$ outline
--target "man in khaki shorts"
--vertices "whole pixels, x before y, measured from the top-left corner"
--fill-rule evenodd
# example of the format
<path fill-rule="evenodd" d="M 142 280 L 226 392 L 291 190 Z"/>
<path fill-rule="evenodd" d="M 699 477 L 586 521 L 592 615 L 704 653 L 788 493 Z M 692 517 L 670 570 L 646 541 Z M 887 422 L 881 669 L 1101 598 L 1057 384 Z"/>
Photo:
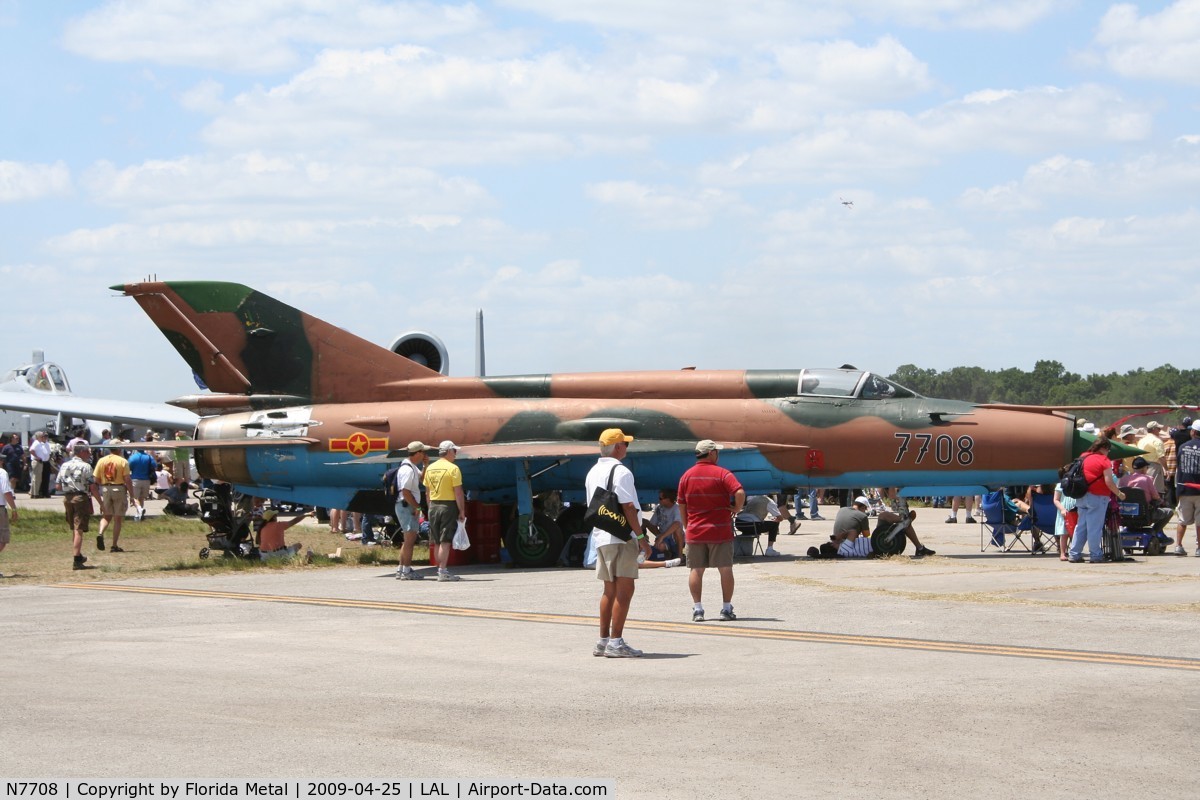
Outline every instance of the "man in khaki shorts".
<path fill-rule="evenodd" d="M 611 476 L 611 488 L 616 494 L 634 538 L 625 541 L 599 528 L 593 528 L 591 535 L 596 552 L 596 576 L 605 584 L 599 605 L 600 617 L 600 637 L 593 649 L 593 655 L 614 658 L 640 657 L 644 653 L 627 644 L 623 638 L 623 628 L 635 588 L 639 570 L 638 557 L 640 552 L 648 556 L 650 549 L 641 527 L 637 494 L 632 472 L 621 463 L 633 438 L 613 427 L 604 431 L 599 438 L 601 457 L 588 473 L 585 483 L 585 497 L 590 501 L 597 488 L 608 488 Z"/>
<path fill-rule="evenodd" d="M 72 457 L 59 468 L 56 479 L 57 490 L 63 495 L 67 525 L 72 529 L 73 569 L 78 570 L 85 569 L 84 564 L 88 559 L 81 553 L 84 534 L 88 532 L 90 518 L 92 514 L 92 497 L 100 498 L 100 492 L 95 483 L 93 469 L 90 463 L 91 453 L 89 444 L 84 442 L 76 444 L 72 451 Z"/>
<path fill-rule="evenodd" d="M 94 479 L 99 488 L 100 496 L 99 500 L 101 520 L 95 546 L 101 551 L 105 550 L 104 534 L 111 525 L 112 531 L 112 545 L 109 550 L 113 553 L 125 552 L 117 544 L 121 530 L 123 519 L 128 507 L 128 502 L 132 489 L 130 469 L 127 460 L 116 450 L 110 452 L 98 461 L 93 470 Z"/>
<path fill-rule="evenodd" d="M 720 616 L 722 620 L 736 620 L 732 604 L 734 587 L 733 564 L 734 518 L 743 508 L 747 496 L 739 480 L 728 470 L 717 464 L 722 445 L 707 439 L 696 444 L 696 464 L 686 471 L 679 481 L 677 502 L 684 527 L 687 546 L 687 565 L 690 569 L 689 586 L 694 605 L 693 622 L 703 622 L 702 587 L 704 570 L 709 567 L 717 568 L 720 576 L 723 604 Z"/>
<path fill-rule="evenodd" d="M 1186 555 L 1184 540 L 1188 527 L 1194 525 L 1196 529 L 1196 556 L 1200 557 L 1200 430 L 1200 420 L 1195 420 L 1189 427 L 1189 439 L 1177 447 L 1176 460 L 1176 491 L 1178 506 L 1179 524 L 1177 528 L 1174 555 Z"/>

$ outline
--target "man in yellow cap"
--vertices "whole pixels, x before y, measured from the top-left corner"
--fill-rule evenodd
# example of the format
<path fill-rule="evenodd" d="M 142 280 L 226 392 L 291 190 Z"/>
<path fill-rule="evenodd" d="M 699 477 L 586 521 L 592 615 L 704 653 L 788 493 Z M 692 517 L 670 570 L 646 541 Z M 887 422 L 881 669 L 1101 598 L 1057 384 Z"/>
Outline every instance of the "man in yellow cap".
<path fill-rule="evenodd" d="M 639 569 L 638 560 L 639 552 L 649 556 L 649 548 L 641 527 L 637 493 L 632 472 L 621 463 L 633 438 L 616 427 L 602 431 L 599 440 L 601 457 L 589 472 L 585 482 L 585 497 L 590 501 L 597 488 L 609 488 L 611 478 L 611 490 L 616 493 L 633 536 L 625 541 L 599 528 L 593 528 L 591 535 L 596 553 L 597 578 L 605 584 L 600 600 L 600 637 L 593 650 L 593 655 L 614 658 L 640 657 L 643 653 L 627 644 L 623 638 L 623 627 L 627 617 Z"/>

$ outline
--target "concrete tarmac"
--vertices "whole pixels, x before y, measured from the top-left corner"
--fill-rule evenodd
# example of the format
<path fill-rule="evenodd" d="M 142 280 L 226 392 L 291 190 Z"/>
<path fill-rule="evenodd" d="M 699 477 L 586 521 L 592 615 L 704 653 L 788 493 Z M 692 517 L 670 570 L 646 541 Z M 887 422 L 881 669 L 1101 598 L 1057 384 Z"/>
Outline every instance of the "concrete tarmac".
<path fill-rule="evenodd" d="M 1200 710 L 1200 559 L 1161 556 L 1117 564 L 1069 566 L 1050 556 L 979 553 L 979 526 L 944 525 L 939 510 L 921 510 L 917 529 L 936 557 L 814 563 L 801 555 L 828 535 L 831 522 L 810 522 L 778 543 L 783 559 L 745 558 L 736 565 L 735 622 L 720 622 L 718 576 L 706 576 L 705 623 L 692 623 L 686 568 L 643 571 L 625 637 L 647 656 L 628 660 L 593 658 L 599 584 L 588 570 L 464 567 L 461 583 L 397 582 L 386 567 L 354 567 L 165 578 L 58 586 L 0 585 L 2 772 L 9 776 L 106 779 L 263 779 L 613 778 L 618 798 L 763 797 L 1195 797 L 1200 785 L 1197 715 Z"/>

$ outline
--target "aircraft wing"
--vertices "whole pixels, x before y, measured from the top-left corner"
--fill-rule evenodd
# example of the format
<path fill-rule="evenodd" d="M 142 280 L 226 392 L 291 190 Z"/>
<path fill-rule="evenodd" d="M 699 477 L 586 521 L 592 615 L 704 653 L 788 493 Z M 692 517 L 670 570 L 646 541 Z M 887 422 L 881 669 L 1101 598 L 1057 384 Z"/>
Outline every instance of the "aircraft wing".
<path fill-rule="evenodd" d="M 531 442 L 527 441 L 494 443 L 464 446 L 460 448 L 457 456 L 459 460 L 498 460 L 596 458 L 600 452 L 597 442 L 557 441 Z M 629 445 L 630 457 L 676 456 L 680 454 L 693 454 L 696 442 L 692 440 L 668 440 L 637 439 Z M 741 452 L 771 452 L 783 450 L 806 450 L 806 446 L 793 446 L 774 443 L 740 442 L 721 442 L 725 446 L 721 452 L 731 454 Z M 352 462 L 330 462 L 331 465 L 398 463 L 406 458 L 408 454 L 401 452 L 356 459 Z"/>
<path fill-rule="evenodd" d="M 320 440 L 312 437 L 273 437 L 184 440 L 173 439 L 153 442 L 122 442 L 91 445 L 92 449 L 124 450 L 137 449 L 172 449 L 176 448 L 199 449 L 265 448 L 274 447 L 305 447 L 320 443 Z"/>
<path fill-rule="evenodd" d="M 1180 409 L 1195 408 L 1192 406 L 1155 404 L 1059 405 L 1031 405 L 996 403 L 978 403 L 975 407 L 987 409 L 995 409 L 1048 414 L 1063 411 L 1092 411 L 1115 410 L 1156 410 L 1163 413 Z"/>
<path fill-rule="evenodd" d="M 73 394 L 45 395 L 29 392 L 6 392 L 0 392 L 0 409 L 46 414 L 119 423 L 186 430 L 194 429 L 199 418 L 192 412 L 166 404 L 81 397 Z"/>

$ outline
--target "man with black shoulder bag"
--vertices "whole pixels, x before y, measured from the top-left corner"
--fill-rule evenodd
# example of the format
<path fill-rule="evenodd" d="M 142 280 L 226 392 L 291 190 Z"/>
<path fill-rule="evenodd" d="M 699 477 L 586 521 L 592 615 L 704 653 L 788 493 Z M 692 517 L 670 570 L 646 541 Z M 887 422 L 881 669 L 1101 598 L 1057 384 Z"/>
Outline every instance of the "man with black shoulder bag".
<path fill-rule="evenodd" d="M 593 526 L 591 533 L 596 552 L 597 578 L 605 583 L 600 602 L 600 637 L 593 650 L 593 655 L 614 658 L 640 657 L 643 653 L 627 644 L 623 638 L 623 630 L 638 575 L 638 554 L 649 555 L 649 547 L 641 528 L 637 493 L 632 472 L 621 463 L 633 438 L 613 427 L 602 432 L 599 438 L 601 457 L 589 472 L 585 482 L 585 496 L 590 500 L 585 522 Z"/>

